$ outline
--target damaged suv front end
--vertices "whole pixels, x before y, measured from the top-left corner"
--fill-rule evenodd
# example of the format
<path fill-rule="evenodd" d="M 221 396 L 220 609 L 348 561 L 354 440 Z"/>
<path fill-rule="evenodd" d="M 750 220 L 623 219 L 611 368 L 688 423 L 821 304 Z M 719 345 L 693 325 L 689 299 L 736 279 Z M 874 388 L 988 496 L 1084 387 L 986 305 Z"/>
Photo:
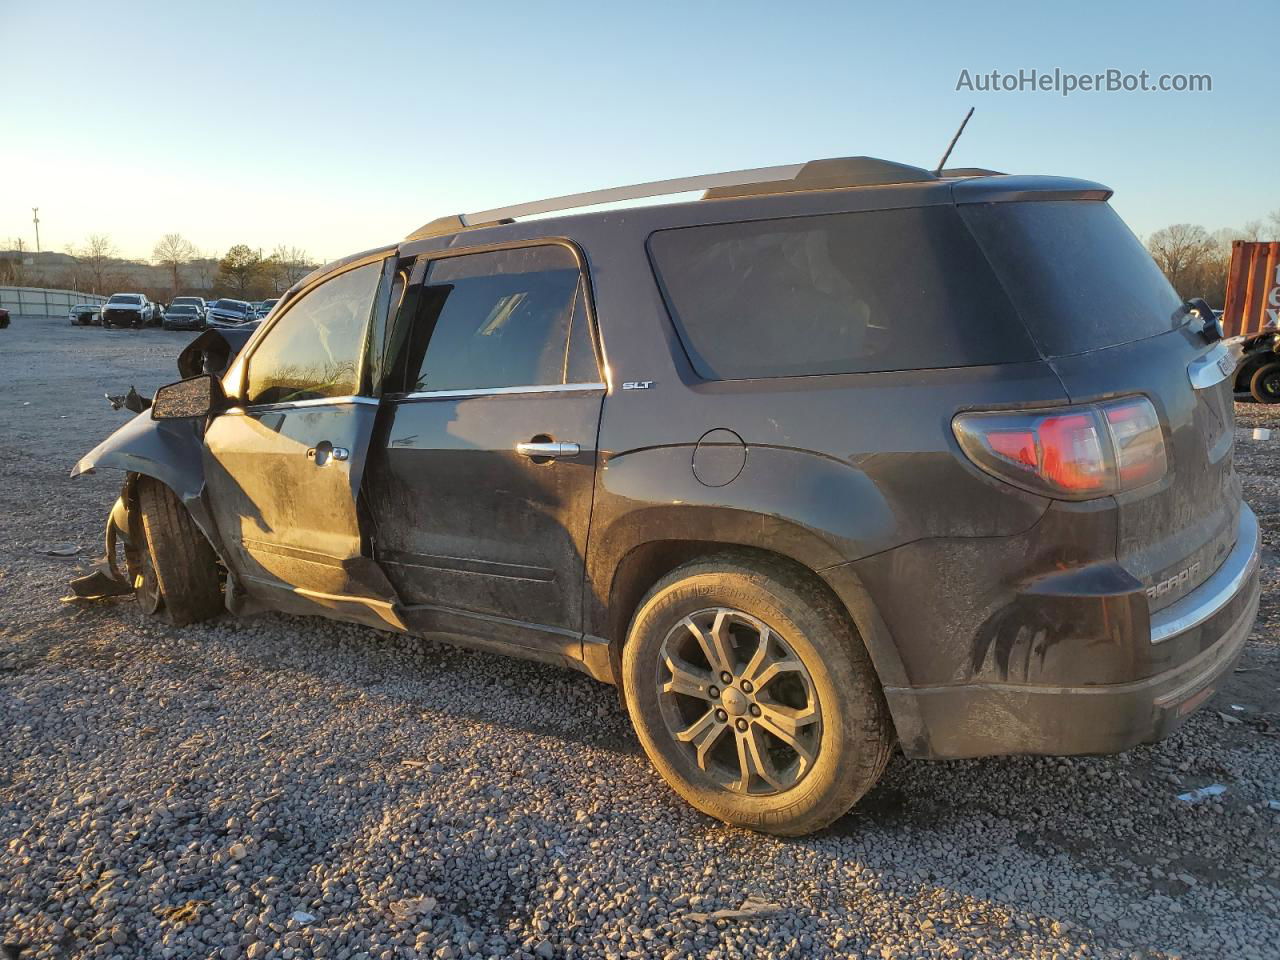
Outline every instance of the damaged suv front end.
<path fill-rule="evenodd" d="M 199 418 L 154 419 L 151 400 L 131 388 L 127 395 L 107 398 L 114 408 L 127 410 L 136 416 L 82 457 L 71 472 L 73 477 L 93 472 L 100 467 L 125 471 L 121 492 L 108 514 L 104 535 L 104 553 L 88 574 L 71 582 L 72 595 L 85 599 L 126 596 L 136 591 L 145 566 L 136 506 L 136 482 L 139 474 L 156 478 L 176 493 L 216 551 L 219 542 L 215 524 L 204 500 L 203 423 Z M 177 368 L 184 381 L 206 374 L 222 375 L 254 332 L 253 330 L 209 330 L 194 340 L 178 355 Z"/>

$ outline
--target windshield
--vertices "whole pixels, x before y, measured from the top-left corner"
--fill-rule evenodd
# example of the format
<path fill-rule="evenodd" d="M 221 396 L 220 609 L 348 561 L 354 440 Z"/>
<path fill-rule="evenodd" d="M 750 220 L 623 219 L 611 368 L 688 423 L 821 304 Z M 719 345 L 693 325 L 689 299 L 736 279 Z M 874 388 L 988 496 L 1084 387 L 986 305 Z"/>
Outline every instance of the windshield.
<path fill-rule="evenodd" d="M 1181 300 L 1141 243 L 1108 204 L 1096 201 L 1028 201 L 961 206 L 962 215 L 978 240 L 1032 336 L 1046 357 L 1073 355 L 1156 336 L 1182 324 L 1187 312 Z"/>
<path fill-rule="evenodd" d="M 139 305 L 141 301 L 140 295 L 117 294 L 112 296 L 108 302 L 115 304 Z"/>
<path fill-rule="evenodd" d="M 214 306 L 221 311 L 243 314 L 249 309 L 247 304 L 239 301 L 229 300 L 219 300 Z"/>
<path fill-rule="evenodd" d="M 193 306 L 186 304 L 175 304 L 170 304 L 169 312 L 177 314 L 182 313 L 192 313 L 196 310 Z"/>
<path fill-rule="evenodd" d="M 176 298 L 172 301 L 172 305 L 198 305 L 199 301 L 199 298 L 189 297 L 179 297 L 181 298 Z"/>

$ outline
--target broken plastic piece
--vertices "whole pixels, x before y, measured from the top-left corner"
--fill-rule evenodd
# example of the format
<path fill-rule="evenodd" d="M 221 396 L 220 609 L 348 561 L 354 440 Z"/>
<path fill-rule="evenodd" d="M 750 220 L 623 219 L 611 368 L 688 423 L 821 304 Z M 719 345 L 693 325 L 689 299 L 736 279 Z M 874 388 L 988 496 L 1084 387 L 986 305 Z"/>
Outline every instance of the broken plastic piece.
<path fill-rule="evenodd" d="M 1214 784 L 1178 795 L 1178 799 L 1189 804 L 1197 804 L 1207 799 L 1225 794 L 1228 788 L 1224 785 L 1220 784 Z"/>
<path fill-rule="evenodd" d="M 80 550 L 79 545 L 69 542 L 58 542 L 44 545 L 41 552 L 49 556 L 66 557 L 73 557 L 79 554 Z"/>
<path fill-rule="evenodd" d="M 113 409 L 118 410 L 123 408 L 135 413 L 139 413 L 151 407 L 152 400 L 138 393 L 132 384 L 127 394 L 123 395 L 115 395 L 105 394 L 106 398 L 110 403 Z"/>
<path fill-rule="evenodd" d="M 129 596 L 133 594 L 133 588 L 122 580 L 112 575 L 110 568 L 105 559 L 96 562 L 90 574 L 71 580 L 70 585 L 73 594 L 64 600 L 93 600 Z"/>

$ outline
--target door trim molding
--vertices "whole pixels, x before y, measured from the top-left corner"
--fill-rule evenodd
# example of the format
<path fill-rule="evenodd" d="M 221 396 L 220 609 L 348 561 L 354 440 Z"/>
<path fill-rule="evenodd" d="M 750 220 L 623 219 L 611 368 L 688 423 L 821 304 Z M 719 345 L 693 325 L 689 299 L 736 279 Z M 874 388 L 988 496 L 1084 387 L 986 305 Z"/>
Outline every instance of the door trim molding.
<path fill-rule="evenodd" d="M 540 393 L 573 393 L 604 392 L 607 386 L 602 382 L 536 385 L 426 391 L 416 391 L 391 398 L 396 402 L 425 399 L 474 397 Z"/>

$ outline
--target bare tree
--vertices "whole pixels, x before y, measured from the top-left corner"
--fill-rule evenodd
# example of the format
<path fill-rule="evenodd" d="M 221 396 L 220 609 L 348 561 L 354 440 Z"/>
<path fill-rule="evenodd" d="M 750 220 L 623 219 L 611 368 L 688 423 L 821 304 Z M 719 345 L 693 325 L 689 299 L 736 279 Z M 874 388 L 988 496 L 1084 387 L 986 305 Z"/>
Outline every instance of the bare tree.
<path fill-rule="evenodd" d="M 1280 240 L 1280 209 L 1275 209 L 1268 216 L 1268 221 L 1270 225 L 1271 240 Z"/>
<path fill-rule="evenodd" d="M 153 249 L 153 258 L 157 264 L 167 267 L 171 273 L 173 295 L 177 295 L 181 287 L 180 268 L 196 256 L 196 248 L 178 233 L 171 233 L 163 236 Z"/>
<path fill-rule="evenodd" d="M 313 268 L 308 255 L 305 251 L 299 248 L 280 244 L 273 251 L 271 256 L 280 263 L 282 286 L 278 292 L 288 288 L 308 274 Z"/>
<path fill-rule="evenodd" d="M 117 260 L 115 246 L 107 234 L 91 234 L 83 245 L 77 248 L 68 247 L 68 253 L 84 266 L 91 278 L 91 292 L 98 294 L 105 293 L 109 270 Z"/>
<path fill-rule="evenodd" d="M 1252 242 L 1263 240 L 1266 230 L 1262 220 L 1255 219 L 1246 222 L 1243 226 L 1237 233 L 1236 239 Z"/>
<path fill-rule="evenodd" d="M 1154 260 L 1181 296 L 1187 297 L 1201 295 L 1194 291 L 1200 279 L 1199 274 L 1201 268 L 1215 250 L 1215 244 L 1202 226 L 1184 223 L 1169 226 L 1156 231 L 1148 238 L 1147 246 Z"/>

